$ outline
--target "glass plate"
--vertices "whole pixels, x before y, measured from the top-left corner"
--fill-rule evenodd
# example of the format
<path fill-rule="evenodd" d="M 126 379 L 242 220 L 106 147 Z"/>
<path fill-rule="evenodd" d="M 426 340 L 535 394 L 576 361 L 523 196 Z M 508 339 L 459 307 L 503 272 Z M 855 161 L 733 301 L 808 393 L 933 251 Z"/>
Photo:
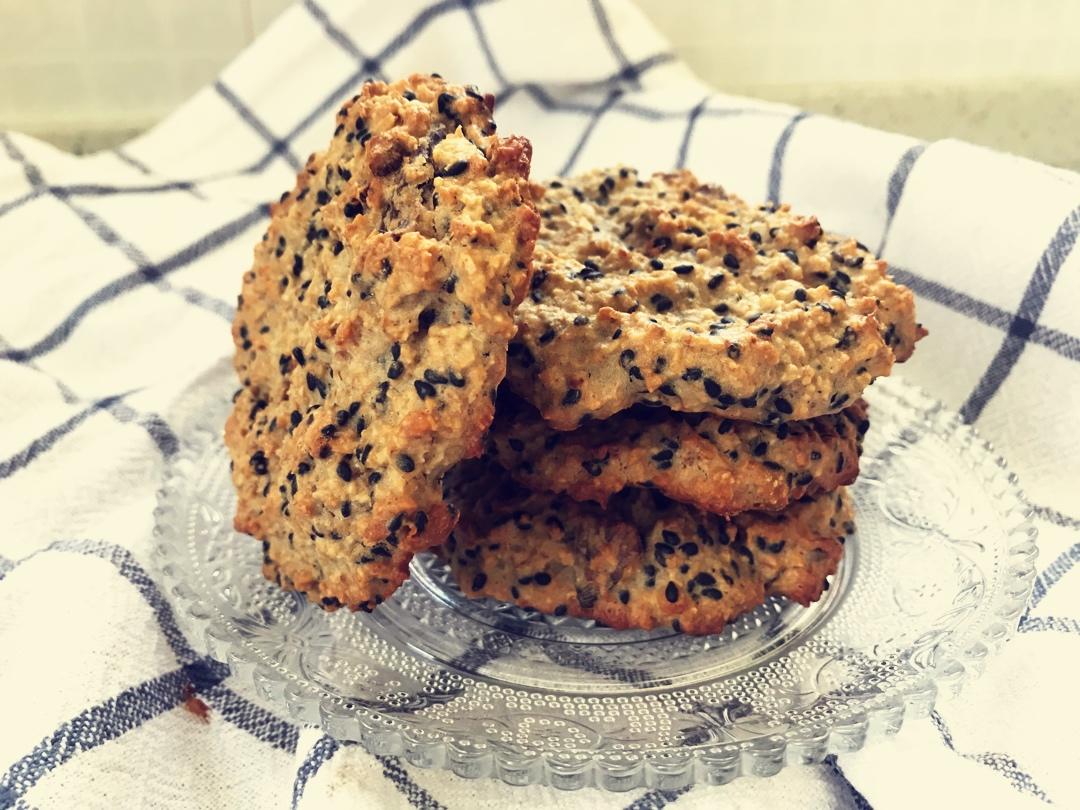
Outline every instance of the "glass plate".
<path fill-rule="evenodd" d="M 723 783 L 743 774 L 772 775 L 787 764 L 819 762 L 827 754 L 857 750 L 872 738 L 896 733 L 906 718 L 927 715 L 939 695 L 955 694 L 1014 630 L 1035 578 L 1036 533 L 1014 477 L 988 444 L 943 405 L 896 379 L 879 380 L 868 393 L 872 421 L 854 494 L 858 527 L 827 593 L 809 609 L 775 598 L 714 636 L 692 637 L 671 630 L 617 631 L 573 618 L 553 618 L 490 600 L 466 600 L 442 565 L 428 553 L 414 559 L 411 579 L 374 614 L 328 613 L 262 579 L 260 545 L 230 529 L 234 500 L 221 433 L 234 381 L 223 365 L 195 386 L 202 392 L 183 429 L 184 447 L 166 477 L 157 511 L 155 554 L 178 616 L 195 643 L 251 681 L 259 692 L 297 722 L 318 725 L 335 738 L 360 742 L 374 753 L 401 755 L 417 766 L 447 768 L 464 777 L 495 777 L 513 784 L 545 784 L 567 789 L 595 786 L 610 790 Z"/>

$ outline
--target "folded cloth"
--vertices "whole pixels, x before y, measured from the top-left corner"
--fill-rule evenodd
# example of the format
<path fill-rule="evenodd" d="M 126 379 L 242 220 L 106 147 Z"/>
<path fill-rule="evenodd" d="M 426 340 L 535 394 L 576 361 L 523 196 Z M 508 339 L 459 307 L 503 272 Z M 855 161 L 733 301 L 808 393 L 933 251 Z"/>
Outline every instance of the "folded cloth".
<path fill-rule="evenodd" d="M 151 131 L 116 150 L 77 159 L 17 133 L 0 134 L 0 495 L 5 527 L 0 552 L 0 806 L 309 807 L 664 807 L 838 806 L 853 807 L 1080 805 L 1080 775 L 1069 731 L 1080 721 L 1080 696 L 1072 683 L 1080 623 L 1080 469 L 1080 249 L 1080 176 L 956 142 L 923 143 L 777 105 L 723 95 L 698 82 L 628 0 L 529 2 L 308 0 L 292 7 L 207 87 Z M 339 102 L 366 77 L 395 77 L 414 71 L 437 72 L 497 94 L 500 131 L 526 134 L 535 146 L 534 177 L 623 162 L 649 172 L 683 165 L 750 200 L 782 200 L 881 251 L 919 296 L 919 315 L 932 334 L 896 373 L 932 392 L 979 426 L 1021 476 L 1041 531 L 1040 574 L 1019 634 L 965 693 L 887 743 L 764 779 L 741 779 L 724 787 L 567 794 L 420 770 L 395 757 L 375 757 L 272 714 L 237 675 L 197 653 L 176 626 L 149 562 L 155 489 L 182 439 L 174 430 L 176 397 L 230 351 L 229 324 L 240 279 L 267 219 L 267 202 L 288 187 L 309 150 L 325 146 Z"/>

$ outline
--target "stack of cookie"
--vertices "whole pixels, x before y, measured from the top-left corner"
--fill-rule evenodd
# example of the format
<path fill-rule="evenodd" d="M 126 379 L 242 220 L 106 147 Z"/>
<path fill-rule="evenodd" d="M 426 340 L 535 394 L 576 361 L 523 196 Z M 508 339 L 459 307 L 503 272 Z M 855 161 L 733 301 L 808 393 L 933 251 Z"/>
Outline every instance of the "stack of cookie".
<path fill-rule="evenodd" d="M 843 488 L 857 476 L 860 441 L 869 424 L 861 391 L 910 353 L 923 332 L 915 321 L 912 297 L 860 243 L 824 233 L 816 220 L 775 206 L 751 207 L 683 171 L 641 179 L 628 167 L 529 186 L 530 142 L 496 136 L 492 98 L 432 75 L 367 85 L 339 111 L 331 147 L 310 157 L 293 190 L 282 196 L 245 279 L 233 331 L 241 387 L 225 431 L 238 498 L 235 526 L 263 542 L 265 575 L 327 607 L 373 610 L 401 585 L 414 552 L 439 547 L 468 596 L 493 596 L 546 612 L 594 618 L 614 627 L 651 628 L 664 623 L 690 633 L 710 633 L 775 593 L 805 603 L 816 599 L 838 563 L 853 516 Z"/>
<path fill-rule="evenodd" d="M 620 168 L 552 182 L 536 191 L 541 223 L 529 296 L 517 311 L 518 335 L 510 347 L 510 367 L 484 461 L 457 473 L 452 486 L 464 514 L 446 553 L 462 589 L 551 613 L 593 618 L 613 627 L 651 628 L 665 623 L 689 633 L 710 633 L 775 594 L 806 604 L 818 598 L 839 561 L 845 536 L 854 529 L 846 486 L 857 477 L 861 438 L 869 426 L 862 390 L 910 354 L 923 332 L 915 321 L 911 292 L 887 278 L 885 266 L 856 241 L 824 233 L 815 218 L 793 216 L 785 206 L 752 207 L 684 171 L 640 179 L 632 169 Z"/>

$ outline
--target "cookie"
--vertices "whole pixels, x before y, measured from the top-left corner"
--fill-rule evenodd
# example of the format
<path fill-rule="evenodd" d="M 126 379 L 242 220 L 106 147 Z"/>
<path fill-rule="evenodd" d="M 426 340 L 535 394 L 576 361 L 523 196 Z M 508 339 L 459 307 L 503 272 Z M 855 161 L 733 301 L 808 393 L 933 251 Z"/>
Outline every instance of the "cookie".
<path fill-rule="evenodd" d="M 869 426 L 866 403 L 862 399 L 840 412 L 805 421 L 766 426 L 702 414 L 686 414 L 638 405 L 600 421 L 589 422 L 573 432 L 557 432 L 546 425 L 534 408 L 515 397 L 500 393 L 488 449 L 493 459 L 527 489 L 567 494 L 577 501 L 594 500 L 604 506 L 611 496 L 629 486 L 653 487 L 671 498 L 713 513 L 729 515 L 748 510 L 778 511 L 806 495 L 814 496 L 853 482 L 858 474 L 861 438 Z"/>
<path fill-rule="evenodd" d="M 473 461 L 451 487 L 464 516 L 442 552 L 463 592 L 470 597 L 488 596 L 550 614 L 591 618 L 618 629 L 670 626 L 691 634 L 712 634 L 771 595 L 784 596 L 805 605 L 817 600 L 839 561 L 845 536 L 853 531 L 851 504 L 844 488 L 815 499 L 805 498 L 778 513 L 746 512 L 727 518 L 679 504 L 652 490 L 628 489 L 613 497 L 605 510 L 594 503 L 576 502 L 564 495 L 536 494 L 506 480 L 497 468 Z"/>
<path fill-rule="evenodd" d="M 728 418 L 774 424 L 835 412 L 855 401 L 874 378 L 889 374 L 893 361 L 906 359 L 925 330 L 915 321 L 912 292 L 888 278 L 886 266 L 857 241 L 824 232 L 815 218 L 792 215 L 787 206 L 750 206 L 716 186 L 701 184 L 688 170 L 639 179 L 632 169 L 592 172 L 535 188 L 542 220 L 530 293 L 518 311 L 519 335 L 512 344 L 508 383 L 558 430 L 570 430 L 591 418 L 605 418 L 638 402 L 660 404 L 678 411 L 720 413 Z"/>
<path fill-rule="evenodd" d="M 416 76 L 390 84 L 371 82 L 340 109 L 330 148 L 309 158 L 294 187 L 273 207 L 270 225 L 245 276 L 233 329 L 236 369 L 242 384 L 225 431 L 238 498 L 235 527 L 267 542 L 268 569 L 283 583 L 330 607 L 374 608 L 401 583 L 413 552 L 444 542 L 457 517 L 442 498 L 442 475 L 454 464 L 481 451 L 484 433 L 492 420 L 494 393 L 505 372 L 507 342 L 514 333 L 513 311 L 527 289 L 538 220 L 527 183 L 532 148 L 524 138 L 497 138 L 492 98 L 433 76 Z"/>

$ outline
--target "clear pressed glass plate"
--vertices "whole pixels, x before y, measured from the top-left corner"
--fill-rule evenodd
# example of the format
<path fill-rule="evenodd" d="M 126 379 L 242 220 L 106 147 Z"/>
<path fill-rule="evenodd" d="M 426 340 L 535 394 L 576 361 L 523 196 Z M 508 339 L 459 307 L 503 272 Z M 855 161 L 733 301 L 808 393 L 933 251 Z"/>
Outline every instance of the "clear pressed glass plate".
<path fill-rule="evenodd" d="M 182 414 L 184 448 L 167 473 L 157 512 L 156 555 L 178 616 L 196 644 L 233 667 L 291 719 L 320 726 L 337 739 L 360 742 L 377 754 L 399 754 L 420 767 L 446 767 L 465 777 L 495 777 L 514 784 L 542 783 L 569 789 L 593 785 L 610 790 L 724 783 L 742 774 L 771 775 L 790 763 L 810 763 L 898 731 L 906 717 L 927 715 L 939 695 L 954 694 L 1013 631 L 1033 584 L 1036 533 L 1013 476 L 984 440 L 939 403 L 898 380 L 879 380 L 868 393 L 872 421 L 854 494 L 858 529 L 823 600 L 807 608 L 776 598 L 716 635 L 698 638 L 669 631 L 616 631 L 573 618 L 553 618 L 490 600 L 465 600 L 443 566 L 428 553 L 414 559 L 411 579 L 374 614 L 328 613 L 262 579 L 260 545 L 230 529 L 234 500 L 221 433 L 233 382 L 229 369 L 220 366 L 195 386 L 201 393 Z"/>

